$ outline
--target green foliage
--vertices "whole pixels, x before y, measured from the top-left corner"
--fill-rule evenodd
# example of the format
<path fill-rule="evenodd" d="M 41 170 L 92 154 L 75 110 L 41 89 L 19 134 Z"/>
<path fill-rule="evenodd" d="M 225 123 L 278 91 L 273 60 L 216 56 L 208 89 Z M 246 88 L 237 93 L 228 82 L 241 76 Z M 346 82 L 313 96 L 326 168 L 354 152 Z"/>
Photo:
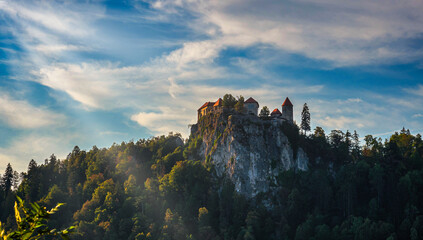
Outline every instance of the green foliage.
<path fill-rule="evenodd" d="M 184 217 L 194 217 L 198 208 L 205 205 L 207 202 L 208 191 L 211 186 L 210 174 L 204 166 L 198 161 L 180 161 L 172 168 L 171 172 L 163 177 L 160 181 L 160 189 L 163 193 L 166 199 L 172 199 L 173 201 L 170 206 L 179 210 Z"/>
<path fill-rule="evenodd" d="M 3 191 L 6 196 L 7 196 L 12 189 L 14 177 L 13 174 L 13 170 L 10 163 L 9 162 L 6 168 L 5 172 L 1 180 L 2 184 L 1 185 Z"/>
<path fill-rule="evenodd" d="M 237 102 L 234 107 L 235 107 L 235 110 L 240 113 L 243 113 L 244 111 L 244 98 L 243 96 L 239 96 Z"/>
<path fill-rule="evenodd" d="M 267 106 L 265 106 L 260 110 L 259 117 L 264 118 L 265 118 L 269 117 L 270 111 Z"/>
<path fill-rule="evenodd" d="M 364 145 L 360 146 L 358 134 L 335 130 L 326 135 L 322 128 L 316 127 L 313 134 L 307 136 L 300 134 L 297 125 L 283 124 L 282 130 L 288 138 L 295 155 L 299 146 L 308 154 L 310 171 L 303 172 L 293 169 L 281 172 L 274 179 L 271 192 L 258 194 L 254 199 L 246 199 L 227 178 L 217 178 L 212 163 L 200 160 L 199 150 L 204 145 L 203 138 L 212 136 L 216 140 L 210 148 L 216 148 L 225 137 L 226 126 L 218 121 L 220 116 L 205 116 L 197 134 L 193 134 L 185 144 L 178 134 L 174 134 L 113 145 L 109 148 L 93 148 L 87 152 L 75 147 L 65 160 L 58 160 L 53 155 L 42 164 L 31 161 L 19 187 L 13 187 L 14 180 L 6 186 L 3 180 L 0 190 L 0 217 L 3 229 L 17 229 L 13 207 L 16 194 L 27 202 L 54 208 L 57 201 L 66 203 L 59 212 L 50 216 L 41 229 L 62 229 L 73 224 L 78 226 L 71 239 L 214 239 L 330 239 L 420 239 L 423 234 L 423 143 L 420 135 L 413 136 L 405 129 L 392 135 L 386 142 L 369 135 L 365 137 Z M 268 159 L 273 167 L 277 165 L 277 159 Z M 6 172 L 2 179 L 14 179 Z M 21 209 L 19 215 L 22 219 L 26 216 Z M 4 231 L 3 236 L 11 234 Z M 236 163 L 230 157 L 229 162 Z"/>
<path fill-rule="evenodd" d="M 310 123 L 310 114 L 309 109 L 307 105 L 307 103 L 304 103 L 303 109 L 301 115 L 301 128 L 306 134 L 306 132 L 311 130 Z"/>
<path fill-rule="evenodd" d="M 225 94 L 222 100 L 222 103 L 223 107 L 233 108 L 237 102 L 237 100 L 230 94 Z"/>
<path fill-rule="evenodd" d="M 290 143 L 292 147 L 294 154 L 294 160 L 296 157 L 300 142 L 300 138 L 299 129 L 297 125 L 289 124 L 291 123 L 284 122 L 281 127 L 282 132 L 287 136 Z"/>
<path fill-rule="evenodd" d="M 183 152 L 183 155 L 184 159 L 188 160 L 189 159 L 194 158 L 194 159 L 199 157 L 198 154 L 198 152 L 201 146 L 202 142 L 202 138 L 200 134 L 198 134 L 195 138 L 191 138 L 188 143 L 188 148 L 187 146 Z"/>
<path fill-rule="evenodd" d="M 25 207 L 24 202 L 21 198 L 17 197 L 17 201 L 14 207 L 17 229 L 8 233 L 7 234 L 0 221 L 0 238 L 5 240 L 12 239 L 30 240 L 35 239 L 42 239 L 46 236 L 59 236 L 63 239 L 69 239 L 69 234 L 76 228 L 73 226 L 59 231 L 55 229 L 51 229 L 48 227 L 47 222 L 52 214 L 56 213 L 58 211 L 59 207 L 63 205 L 62 203 L 57 204 L 55 207 L 48 211 L 47 212 L 46 208 L 41 206 L 36 203 L 30 203 L 30 207 Z"/>

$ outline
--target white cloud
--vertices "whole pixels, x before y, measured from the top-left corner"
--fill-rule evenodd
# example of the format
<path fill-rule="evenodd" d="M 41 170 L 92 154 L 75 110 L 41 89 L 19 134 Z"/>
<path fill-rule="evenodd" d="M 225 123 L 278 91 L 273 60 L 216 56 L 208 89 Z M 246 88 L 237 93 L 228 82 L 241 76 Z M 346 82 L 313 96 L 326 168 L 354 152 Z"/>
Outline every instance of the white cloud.
<path fill-rule="evenodd" d="M 21 48 L 26 50 L 28 54 L 26 61 L 30 62 L 36 66 L 40 66 L 58 58 L 60 53 L 74 51 L 86 51 L 96 45 L 87 46 L 96 38 L 96 30 L 92 27 L 92 23 L 96 20 L 104 17 L 104 9 L 100 6 L 95 4 L 67 2 L 63 3 L 54 1 L 41 1 L 7 0 L 0 2 L 0 12 L 10 18 L 13 22 L 9 21 L 5 22 L 9 25 L 7 30 L 13 34 Z M 48 58 L 54 55 L 53 59 Z"/>
<path fill-rule="evenodd" d="M 418 84 L 420 85 L 416 86 L 416 88 L 405 88 L 404 90 L 409 93 L 419 96 L 423 97 L 423 86 L 422 84 Z"/>
<path fill-rule="evenodd" d="M 85 4 L 73 4 L 70 2 L 66 4 L 59 4 L 53 1 L 42 1 L 37 3 L 28 1 L 13 1 L 7 0 L 0 3 L 0 9 L 21 22 L 25 21 L 28 26 L 36 27 L 36 26 L 45 28 L 52 31 L 67 35 L 82 36 L 92 34 L 87 25 L 90 19 L 95 19 L 102 15 L 104 10 L 95 5 Z M 84 14 L 89 12 L 92 14 Z"/>
<path fill-rule="evenodd" d="M 43 68 L 37 73 L 40 77 L 39 82 L 44 85 L 54 89 L 63 91 L 69 94 L 72 98 L 88 107 L 95 108 L 111 108 L 119 103 L 113 99 L 117 97 L 116 93 L 120 87 L 121 83 L 116 78 L 116 71 L 114 66 L 106 63 L 105 65 L 96 64 L 92 65 L 86 64 L 79 65 L 73 64 L 60 64 L 56 66 L 47 67 Z M 121 78 L 128 80 L 122 75 L 125 73 L 125 69 L 117 73 L 122 73 Z"/>
<path fill-rule="evenodd" d="M 218 67 L 215 68 L 211 66 L 194 64 L 178 67 L 173 63 L 157 59 L 151 63 L 144 65 L 128 67 L 120 67 L 119 65 L 105 62 L 74 64 L 59 64 L 42 68 L 33 74 L 38 75 L 38 79 L 34 80 L 53 89 L 64 91 L 75 100 L 83 104 L 85 107 L 95 109 L 110 109 L 122 107 L 133 107 L 138 108 L 140 102 L 150 102 L 149 106 L 152 108 L 160 106 L 165 102 L 163 96 L 170 96 L 174 98 L 184 90 L 185 86 L 178 85 L 178 81 L 190 82 L 194 80 L 199 81 L 218 77 L 222 77 L 226 74 Z"/>
<path fill-rule="evenodd" d="M 411 117 L 416 118 L 423 118 L 423 114 L 415 114 Z"/>
<path fill-rule="evenodd" d="M 182 113 L 179 109 L 164 107 L 163 106 L 158 113 L 154 112 L 142 112 L 135 114 L 131 116 L 131 120 L 135 121 L 140 125 L 145 127 L 152 131 L 155 134 L 166 134 L 172 131 L 181 133 L 187 136 L 188 130 L 188 123 L 192 122 L 192 116 L 194 115 L 185 110 Z"/>
<path fill-rule="evenodd" d="M 359 103 L 363 101 L 359 98 L 349 98 L 344 102 L 349 103 Z"/>
<path fill-rule="evenodd" d="M 415 61 L 421 59 L 423 52 L 409 48 L 403 39 L 411 39 L 420 37 L 423 30 L 423 16 L 419 13 L 423 12 L 423 3 L 419 1 L 411 1 L 398 3 L 383 0 L 371 1 L 360 0 L 353 3 L 344 1 L 299 1 L 291 2 L 269 1 L 251 1 L 230 0 L 222 2 L 216 1 L 182 1 L 161 0 L 152 2 L 152 6 L 159 10 L 159 14 L 168 14 L 167 18 L 159 19 L 172 19 L 172 15 L 179 19 L 180 14 L 187 11 L 195 17 L 182 22 L 182 24 L 191 26 L 195 31 L 208 35 L 210 40 L 189 44 L 201 49 L 192 50 L 197 53 L 202 53 L 204 58 L 215 56 L 217 52 L 229 46 L 238 47 L 252 46 L 256 44 L 268 44 L 284 51 L 302 54 L 311 58 L 328 60 L 337 65 L 356 65 L 389 62 Z"/>
<path fill-rule="evenodd" d="M 197 62 L 206 61 L 217 57 L 221 46 L 220 44 L 212 41 L 202 41 L 200 42 L 188 42 L 183 44 L 183 47 L 172 52 L 166 57 L 166 61 L 172 63 L 176 63 L 182 65 L 192 62 Z"/>
<path fill-rule="evenodd" d="M 380 95 L 381 96 L 376 96 L 381 99 L 388 104 L 393 108 L 401 108 L 406 109 L 421 110 L 423 107 L 423 101 L 416 101 L 416 97 L 414 96 L 408 96 L 400 98 L 401 97 L 396 97 Z"/>
<path fill-rule="evenodd" d="M 17 100 L 12 98 L 6 93 L 0 91 L 0 120 L 4 122 L 8 125 L 14 128 L 30 129 L 35 128 L 47 127 L 64 125 L 65 120 L 66 120 L 65 116 L 61 115 L 42 107 L 37 107 L 30 104 L 26 101 L 22 100 Z"/>
<path fill-rule="evenodd" d="M 76 64 L 57 64 L 42 68 L 33 73 L 39 77 L 35 81 L 51 88 L 65 92 L 88 109 L 97 109 L 110 110 L 116 108 L 132 108 L 139 114 L 132 114 L 132 120 L 149 129 L 154 133 L 163 133 L 170 130 L 177 130 L 184 134 L 188 132 L 187 125 L 196 121 L 196 110 L 203 102 L 217 99 L 227 93 L 238 95 L 261 97 L 264 104 L 269 106 L 273 105 L 278 106 L 286 95 L 299 93 L 304 94 L 321 92 L 323 85 L 304 85 L 295 81 L 276 79 L 272 81 L 283 81 L 284 85 L 260 83 L 253 86 L 242 84 L 242 79 L 249 76 L 244 74 L 232 74 L 226 68 L 217 66 L 213 61 L 199 60 L 201 55 L 195 51 L 188 53 L 188 57 L 180 56 L 187 53 L 185 47 L 141 65 L 125 67 L 115 63 L 105 62 L 99 62 Z M 216 84 L 209 82 L 215 79 L 234 79 L 237 84 L 230 83 L 230 87 L 223 82 Z M 258 71 L 257 76 L 264 77 Z M 147 121 L 153 118 L 157 121 Z"/>
<path fill-rule="evenodd" d="M 282 102 L 284 97 L 288 95 L 315 93 L 319 92 L 323 89 L 322 85 L 303 86 L 299 83 L 286 81 L 283 86 L 262 83 L 257 86 L 249 86 L 241 87 L 237 85 L 229 87 L 224 84 L 212 84 L 207 81 L 219 77 L 231 79 L 231 75 L 223 69 L 216 67 L 211 63 L 186 63 L 177 67 L 165 57 L 154 60 L 148 64 L 130 67 L 121 67 L 116 64 L 106 63 L 60 64 L 46 68 L 42 68 L 38 73 L 39 77 L 38 82 L 51 88 L 65 92 L 88 109 L 99 109 L 110 110 L 116 108 L 132 108 L 138 113 L 130 115 L 132 120 L 156 133 L 162 134 L 171 131 L 181 131 L 185 136 L 188 132 L 187 125 L 196 121 L 196 110 L 204 101 L 213 101 L 227 93 L 231 93 L 236 96 L 241 95 L 246 97 L 251 96 L 255 97 L 261 104 L 269 106 L 279 106 Z"/>
<path fill-rule="evenodd" d="M 35 46 L 35 50 L 45 54 L 49 54 L 54 53 L 65 51 L 87 51 L 88 49 L 84 47 L 81 46 L 71 45 L 57 44 L 59 45 L 39 45 Z"/>
<path fill-rule="evenodd" d="M 334 129 L 340 129 L 359 128 L 364 128 L 363 119 L 355 117 L 354 118 L 342 116 L 332 117 L 326 116 L 328 117 L 326 117 L 320 121 L 320 124 L 325 127 Z"/>
<path fill-rule="evenodd" d="M 386 118 L 386 116 L 388 109 L 379 106 L 380 104 L 372 99 L 371 96 L 366 96 L 364 95 L 359 98 L 352 98 L 329 100 L 321 100 L 317 99 L 310 101 L 309 107 L 311 112 L 312 125 L 326 128 L 326 130 L 339 129 L 344 131 L 349 130 L 355 130 L 374 129 L 371 131 L 379 131 L 380 124 L 378 124 L 382 119 Z M 400 120 L 394 117 L 398 112 L 391 112 L 392 119 L 385 119 L 385 125 L 391 125 L 393 120 Z"/>

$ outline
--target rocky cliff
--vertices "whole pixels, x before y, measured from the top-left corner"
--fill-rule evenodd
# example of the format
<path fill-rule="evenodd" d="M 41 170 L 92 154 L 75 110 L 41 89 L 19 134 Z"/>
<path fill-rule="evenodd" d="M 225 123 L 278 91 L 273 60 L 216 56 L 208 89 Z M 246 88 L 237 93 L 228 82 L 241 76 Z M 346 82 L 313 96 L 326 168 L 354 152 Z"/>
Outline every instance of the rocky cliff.
<path fill-rule="evenodd" d="M 276 178 L 280 172 L 292 169 L 304 171 L 308 169 L 308 157 L 301 147 L 296 144 L 295 135 L 290 133 L 297 131 L 296 127 L 280 119 L 269 119 L 263 120 L 256 116 L 240 114 L 236 114 L 233 112 L 217 114 L 209 114 L 200 118 L 197 124 L 193 125 L 191 130 L 193 138 L 202 139 L 198 154 L 203 160 L 211 162 L 215 165 L 216 172 L 219 177 L 224 176 L 232 180 L 237 191 L 249 197 L 255 197 L 258 193 L 269 191 L 276 181 Z"/>

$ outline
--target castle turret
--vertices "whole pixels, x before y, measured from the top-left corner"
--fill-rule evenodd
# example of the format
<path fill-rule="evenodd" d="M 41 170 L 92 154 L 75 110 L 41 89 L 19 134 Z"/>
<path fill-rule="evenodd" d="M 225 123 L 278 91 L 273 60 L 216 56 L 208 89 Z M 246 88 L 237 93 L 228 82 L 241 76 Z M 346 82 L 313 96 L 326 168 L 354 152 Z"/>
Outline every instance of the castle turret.
<path fill-rule="evenodd" d="M 288 122 L 293 123 L 293 105 L 289 99 L 288 96 L 283 103 L 282 106 L 282 118 L 286 119 Z"/>
<path fill-rule="evenodd" d="M 277 118 L 281 117 L 282 114 L 277 108 L 273 110 L 270 115 L 272 118 Z"/>

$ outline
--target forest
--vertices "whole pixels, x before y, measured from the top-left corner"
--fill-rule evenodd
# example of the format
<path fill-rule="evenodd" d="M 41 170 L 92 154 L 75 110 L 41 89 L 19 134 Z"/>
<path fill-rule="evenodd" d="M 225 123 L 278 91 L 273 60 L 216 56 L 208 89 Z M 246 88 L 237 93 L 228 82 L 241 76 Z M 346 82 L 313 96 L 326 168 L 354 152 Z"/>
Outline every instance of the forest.
<path fill-rule="evenodd" d="M 49 227 L 60 229 L 71 226 L 76 227 L 70 239 L 143 239 L 160 240 L 199 239 L 203 240 L 280 239 L 300 240 L 373 239 L 423 239 L 423 142 L 420 134 L 413 135 L 405 128 L 385 140 L 367 135 L 361 143 L 357 134 L 336 130 L 326 133 L 319 127 L 309 134 L 303 133 L 294 125 L 287 133 L 292 145 L 301 146 L 310 158 L 308 171 L 289 170 L 280 173 L 276 183 L 278 187 L 276 192 L 260 194 L 253 199 L 248 199 L 234 190 L 233 184 L 224 177 L 217 177 L 210 162 L 189 160 L 201 146 L 201 138 L 182 139 L 180 133 L 114 144 L 108 148 L 93 147 L 88 151 L 75 146 L 66 159 L 58 160 L 53 154 L 41 164 L 30 160 L 27 172 L 19 174 L 9 164 L 1 179 L 0 198 L 0 220 L 7 231 L 16 229 L 14 204 L 18 196 L 27 203 L 36 203 L 49 209 L 60 203 L 65 203 L 48 221 Z"/>

